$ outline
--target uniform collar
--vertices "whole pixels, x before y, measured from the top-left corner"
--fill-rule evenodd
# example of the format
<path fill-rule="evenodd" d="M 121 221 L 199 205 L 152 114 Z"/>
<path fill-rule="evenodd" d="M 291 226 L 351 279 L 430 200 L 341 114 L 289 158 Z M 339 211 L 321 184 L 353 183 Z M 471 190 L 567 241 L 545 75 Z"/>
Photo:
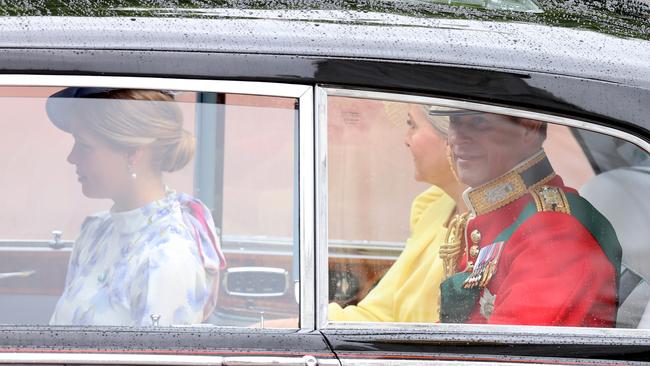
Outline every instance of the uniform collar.
<path fill-rule="evenodd" d="M 555 173 L 543 149 L 542 149 L 529 158 L 523 161 L 506 173 L 480 186 L 467 189 L 463 194 L 463 198 L 470 211 L 473 216 L 480 215 L 491 212 L 508 204 L 527 194 L 529 190 L 546 183 L 554 177 Z"/>

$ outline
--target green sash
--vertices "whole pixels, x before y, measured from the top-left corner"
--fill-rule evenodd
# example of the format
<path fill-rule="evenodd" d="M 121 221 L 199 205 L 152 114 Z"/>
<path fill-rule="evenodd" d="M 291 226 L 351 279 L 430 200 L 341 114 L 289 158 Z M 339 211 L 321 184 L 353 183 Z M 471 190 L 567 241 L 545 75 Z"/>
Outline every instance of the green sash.
<path fill-rule="evenodd" d="M 606 218 L 586 200 L 578 195 L 566 192 L 566 195 L 572 215 L 589 231 L 599 244 L 602 250 L 614 267 L 616 276 L 616 287 L 618 288 L 622 251 L 614 229 Z M 442 323 L 462 323 L 466 322 L 479 299 L 481 288 L 464 288 L 463 283 L 469 276 L 470 272 L 461 272 L 451 276 L 440 284 L 441 294 L 440 318 Z M 537 212 L 536 205 L 532 201 L 522 211 L 514 223 L 503 230 L 493 242 L 507 242 L 520 225 Z"/>

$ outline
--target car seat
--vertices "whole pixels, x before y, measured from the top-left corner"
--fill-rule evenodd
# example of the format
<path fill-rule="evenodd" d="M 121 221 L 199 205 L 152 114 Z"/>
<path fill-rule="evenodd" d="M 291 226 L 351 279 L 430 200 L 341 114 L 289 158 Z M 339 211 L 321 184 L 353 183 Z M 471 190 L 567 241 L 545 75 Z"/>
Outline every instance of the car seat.
<path fill-rule="evenodd" d="M 579 190 L 581 195 L 586 199 L 606 217 L 614 227 L 623 250 L 621 274 L 619 289 L 619 308 L 617 316 L 617 327 L 628 328 L 650 328 L 650 200 L 648 199 L 650 191 L 650 167 L 630 167 L 611 170 L 594 177 Z"/>

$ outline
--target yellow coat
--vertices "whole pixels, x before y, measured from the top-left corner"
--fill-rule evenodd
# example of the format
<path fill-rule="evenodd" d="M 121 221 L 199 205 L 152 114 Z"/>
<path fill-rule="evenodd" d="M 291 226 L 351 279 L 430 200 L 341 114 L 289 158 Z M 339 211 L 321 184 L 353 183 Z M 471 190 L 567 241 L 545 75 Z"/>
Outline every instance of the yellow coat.
<path fill-rule="evenodd" d="M 404 249 L 396 261 L 372 291 L 355 306 L 351 305 L 344 308 L 335 303 L 329 304 L 328 313 L 329 320 L 334 321 L 403 322 L 423 322 L 430 323 L 439 321 L 439 286 L 443 278 L 443 264 L 437 253 L 447 231 L 445 225 L 455 208 L 454 200 L 436 186 L 432 186 L 414 199 L 411 210 L 410 223 L 411 234 L 407 241 Z"/>

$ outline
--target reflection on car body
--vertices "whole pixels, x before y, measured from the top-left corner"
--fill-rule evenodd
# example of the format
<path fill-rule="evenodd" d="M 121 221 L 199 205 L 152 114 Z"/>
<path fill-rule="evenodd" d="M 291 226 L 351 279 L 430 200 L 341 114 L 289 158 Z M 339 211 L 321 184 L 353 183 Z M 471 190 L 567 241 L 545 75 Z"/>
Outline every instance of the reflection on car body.
<path fill-rule="evenodd" d="M 4 194 L 0 236 L 0 363 L 83 364 L 318 364 L 331 365 L 500 363 L 595 364 L 650 360 L 650 321 L 646 235 L 650 124 L 650 52 L 646 25 L 630 14 L 646 11 L 643 5 L 627 6 L 587 22 L 576 13 L 568 13 L 565 24 L 553 19 L 558 6 L 541 2 L 512 2 L 522 13 L 427 2 L 392 3 L 384 6 L 329 4 L 337 10 L 140 9 L 122 7 L 98 9 L 95 17 L 5 17 L 0 25 L 3 73 L 0 77 L 0 107 L 4 112 L 1 160 Z M 616 328 L 521 326 L 516 320 L 502 325 L 329 320 L 328 304 L 363 306 L 364 298 L 372 294 L 407 245 L 418 209 L 410 203 L 432 187 L 413 178 L 413 158 L 405 144 L 409 109 L 435 106 L 468 110 L 548 123 L 548 135 L 543 147 L 554 170 L 611 222 L 623 250 Z M 168 185 L 198 197 L 211 212 L 228 265 L 221 274 L 217 308 L 200 324 L 143 327 L 47 326 L 63 287 L 71 251 L 83 217 L 111 207 L 106 201 L 85 200 L 74 183 L 74 169 L 63 160 L 73 143 L 69 136 L 50 125 L 44 108 L 48 96 L 69 87 L 123 89 L 173 90 L 187 129 L 196 135 L 196 158 L 183 170 L 163 177 Z M 277 320 L 297 319 L 298 324 L 276 330 Z M 581 20 L 601 32 L 570 28 Z M 518 297 L 526 306 L 533 295 Z M 508 272 L 501 268 L 494 279 Z"/>

